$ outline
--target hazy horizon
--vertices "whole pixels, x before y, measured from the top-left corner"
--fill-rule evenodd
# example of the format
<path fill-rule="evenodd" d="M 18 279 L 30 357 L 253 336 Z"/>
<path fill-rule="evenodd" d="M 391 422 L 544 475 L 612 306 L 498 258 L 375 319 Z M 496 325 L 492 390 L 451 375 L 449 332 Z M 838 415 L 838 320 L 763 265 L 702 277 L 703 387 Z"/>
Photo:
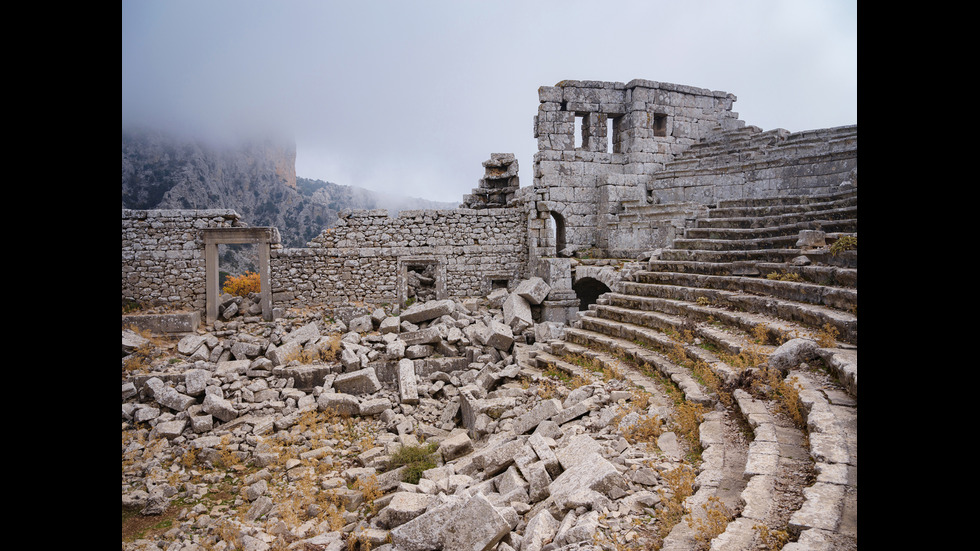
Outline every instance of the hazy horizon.
<path fill-rule="evenodd" d="M 214 140 L 266 133 L 296 141 L 296 175 L 349 186 L 443 202 L 460 201 L 483 177 L 482 163 L 493 153 L 514 153 L 519 161 L 521 186 L 530 186 L 536 143 L 531 125 L 538 106 L 537 89 L 564 80 L 623 81 L 646 79 L 730 92 L 738 97 L 733 109 L 746 124 L 794 131 L 857 124 L 857 1 L 674 2 L 613 0 L 599 5 L 578 0 L 500 1 L 488 4 L 443 1 L 347 3 L 305 0 L 266 2 L 251 0 L 142 0 L 122 2 L 122 124 L 143 123 Z"/>

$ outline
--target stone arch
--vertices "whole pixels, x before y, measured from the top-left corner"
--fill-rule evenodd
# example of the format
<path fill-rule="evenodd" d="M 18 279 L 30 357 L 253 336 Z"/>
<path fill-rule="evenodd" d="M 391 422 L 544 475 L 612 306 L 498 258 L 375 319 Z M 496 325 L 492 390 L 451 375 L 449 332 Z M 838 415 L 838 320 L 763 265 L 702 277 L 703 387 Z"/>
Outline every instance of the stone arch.
<path fill-rule="evenodd" d="M 594 277 L 583 277 L 577 279 L 573 284 L 573 289 L 579 301 L 579 310 L 587 310 L 589 305 L 595 304 L 599 296 L 612 290 L 605 283 Z"/>

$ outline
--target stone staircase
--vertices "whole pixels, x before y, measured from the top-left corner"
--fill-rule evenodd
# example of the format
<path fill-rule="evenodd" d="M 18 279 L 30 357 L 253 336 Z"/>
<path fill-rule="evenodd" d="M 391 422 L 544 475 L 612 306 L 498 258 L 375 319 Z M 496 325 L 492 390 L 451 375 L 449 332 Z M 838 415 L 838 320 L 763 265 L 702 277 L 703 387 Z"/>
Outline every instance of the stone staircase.
<path fill-rule="evenodd" d="M 838 251 L 832 246 L 841 239 L 857 236 L 857 192 L 853 188 L 829 195 L 720 202 L 646 268 L 621 282 L 574 322 L 561 341 L 552 341 L 537 358 L 539 365 L 562 363 L 563 355 L 587 355 L 603 362 L 627 361 L 630 380 L 650 391 L 654 386 L 642 369 L 653 369 L 678 387 L 686 400 L 707 407 L 699 434 L 702 449 L 696 493 L 685 502 L 691 515 L 698 515 L 710 498 L 718 498 L 734 514 L 725 531 L 711 541 L 711 550 L 739 550 L 759 547 L 764 525 L 771 533 L 785 532 L 791 537 L 784 550 L 857 549 L 857 249 Z M 790 342 L 807 344 L 805 362 L 767 370 L 773 353 L 786 351 Z M 664 540 L 662 549 L 691 549 L 696 536 L 687 522 L 679 522 Z M 765 376 L 778 372 L 784 386 L 798 392 L 799 415 L 766 390 L 780 387 Z M 740 425 L 750 427 L 750 441 L 740 443 L 731 437 Z"/>

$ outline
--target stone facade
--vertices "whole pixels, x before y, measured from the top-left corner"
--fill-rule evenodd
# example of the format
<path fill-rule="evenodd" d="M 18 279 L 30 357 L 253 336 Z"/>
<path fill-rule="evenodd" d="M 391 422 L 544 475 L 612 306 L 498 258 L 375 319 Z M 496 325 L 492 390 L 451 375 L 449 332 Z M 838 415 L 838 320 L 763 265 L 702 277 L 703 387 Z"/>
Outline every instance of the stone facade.
<path fill-rule="evenodd" d="M 227 228 L 245 226 L 238 214 L 231 210 L 162 210 L 144 211 L 123 209 L 122 214 L 122 297 L 124 301 L 134 301 L 146 304 L 172 305 L 204 311 L 206 294 L 205 248 L 202 230 L 213 228 Z"/>
<path fill-rule="evenodd" d="M 579 278 L 566 257 L 584 255 L 634 258 L 657 247 L 667 247 L 698 216 L 723 199 L 819 194 L 832 191 L 844 182 L 856 182 L 857 128 L 852 126 L 795 133 L 746 126 L 731 109 L 736 97 L 730 93 L 644 80 L 627 82 L 567 81 L 540 88 L 538 112 L 534 119 L 534 135 L 538 142 L 531 187 L 520 188 L 516 157 L 495 152 L 484 164 L 485 176 L 458 209 L 404 211 L 392 218 L 385 209 L 341 212 L 337 227 L 326 229 L 303 248 L 272 247 L 268 268 L 273 307 L 341 305 L 355 303 L 404 305 L 417 297 L 440 299 L 485 296 L 496 287 L 512 288 L 523 278 L 538 276 L 550 285 L 551 293 L 540 305 L 542 319 L 559 322 L 572 317 L 579 303 L 572 283 Z M 203 232 L 211 228 L 244 226 L 233 211 L 123 211 L 123 298 L 203 309 L 206 301 Z"/>
<path fill-rule="evenodd" d="M 731 109 L 736 98 L 730 93 L 644 80 L 627 82 L 567 81 L 539 89 L 539 108 L 533 127 L 539 148 L 535 156 L 531 247 L 542 256 L 570 256 L 584 250 L 597 255 L 630 257 L 652 248 L 666 246 L 679 231 L 706 206 L 725 199 L 829 192 L 856 169 L 856 126 L 792 134 L 784 130 L 766 132 L 745 125 Z"/>
<path fill-rule="evenodd" d="M 273 250 L 272 271 L 274 303 L 280 305 L 341 304 L 361 301 L 377 304 L 404 304 L 408 297 L 407 278 L 410 270 L 433 266 L 436 298 L 484 296 L 495 286 L 512 286 L 524 275 L 527 262 L 526 216 L 522 208 L 487 208 L 481 209 L 420 210 L 400 212 L 397 217 L 389 217 L 387 210 L 347 211 L 342 213 L 337 227 L 328 229 L 309 243 L 309 248 Z"/>

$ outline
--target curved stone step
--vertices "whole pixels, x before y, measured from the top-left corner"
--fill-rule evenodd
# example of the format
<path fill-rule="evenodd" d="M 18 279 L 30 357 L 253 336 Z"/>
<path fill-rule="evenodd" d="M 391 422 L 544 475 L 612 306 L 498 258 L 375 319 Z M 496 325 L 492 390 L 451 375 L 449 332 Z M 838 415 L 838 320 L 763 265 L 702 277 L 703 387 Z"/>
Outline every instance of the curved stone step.
<path fill-rule="evenodd" d="M 636 283 L 623 282 L 622 287 L 623 292 L 611 294 L 609 300 L 616 300 L 619 304 L 642 310 L 660 310 L 664 303 L 654 299 L 662 299 L 699 305 L 699 300 L 706 306 L 714 306 L 716 312 L 720 314 L 726 309 L 759 314 L 799 324 L 817 333 L 829 326 L 838 332 L 837 341 L 857 345 L 857 316 L 853 314 L 825 306 L 804 303 L 733 291 L 664 285 L 642 284 L 647 286 L 639 289 Z"/>
<path fill-rule="evenodd" d="M 704 362 L 721 380 L 726 387 L 737 385 L 742 378 L 743 374 L 725 363 L 717 354 L 707 349 L 680 343 L 651 325 L 651 320 L 656 318 L 657 314 L 638 312 L 610 306 L 598 306 L 595 311 L 595 315 L 582 317 L 579 321 L 581 328 L 587 330 L 651 347 L 665 354 L 672 352 L 676 346 L 681 345 L 687 357 L 692 360 Z M 739 354 L 744 348 L 744 342 L 736 337 L 710 327 L 696 327 L 693 332 L 694 336 L 702 338 L 733 355 Z"/>
<path fill-rule="evenodd" d="M 744 261 L 722 262 L 702 262 L 690 260 L 651 260 L 647 262 L 648 271 L 699 274 L 705 275 L 755 277 L 765 278 L 770 274 L 796 274 L 806 282 L 822 285 L 857 288 L 857 270 L 843 267 L 810 265 L 799 266 L 786 262 L 766 262 Z"/>
<path fill-rule="evenodd" d="M 685 229 L 683 235 L 684 239 L 729 240 L 735 242 L 747 240 L 769 239 L 782 237 L 799 239 L 799 232 L 806 230 L 815 230 L 830 233 L 857 233 L 857 222 L 856 213 L 842 213 L 836 218 L 829 216 L 837 213 L 823 213 L 819 219 L 801 215 L 782 223 L 762 221 L 748 222 L 745 227 L 713 226 L 700 226 Z"/>
<path fill-rule="evenodd" d="M 857 218 L 857 196 L 852 195 L 815 197 L 810 201 L 795 201 L 791 199 L 779 202 L 770 199 L 746 205 L 717 206 L 709 209 L 708 215 L 697 220 L 696 227 L 755 227 L 785 224 L 784 220 L 794 220 L 800 217 L 809 218 L 828 216 L 832 218 Z"/>
<path fill-rule="evenodd" d="M 573 327 L 568 327 L 565 333 L 564 341 L 570 343 L 593 349 L 607 350 L 614 355 L 622 355 L 633 358 L 649 365 L 671 380 L 682 392 L 686 400 L 711 407 L 716 402 L 716 398 L 703 389 L 688 369 L 669 361 L 659 354 L 626 340 L 587 330 Z"/>
<path fill-rule="evenodd" d="M 781 206 L 787 206 L 797 208 L 804 205 L 820 204 L 839 201 L 856 200 L 858 192 L 856 187 L 849 187 L 840 191 L 829 193 L 806 195 L 794 195 L 770 197 L 759 197 L 719 200 L 715 209 L 720 216 L 727 217 L 733 213 L 760 212 L 751 209 L 764 209 L 777 208 Z"/>
<path fill-rule="evenodd" d="M 822 285 L 812 283 L 729 275 L 712 275 L 685 273 L 655 272 L 647 271 L 634 274 L 635 283 L 640 284 L 667 285 L 715 289 L 764 295 L 786 300 L 826 306 L 847 312 L 857 311 L 857 288 Z M 624 283 L 623 290 L 645 295 L 643 286 Z"/>
<path fill-rule="evenodd" d="M 729 250 L 668 249 L 662 250 L 659 261 L 688 261 L 722 263 L 757 262 L 790 263 L 800 257 L 805 257 L 810 260 L 811 264 L 857 269 L 857 250 L 845 251 L 836 255 L 832 254 L 828 249 L 804 250 L 792 247 L 775 249 Z"/>

